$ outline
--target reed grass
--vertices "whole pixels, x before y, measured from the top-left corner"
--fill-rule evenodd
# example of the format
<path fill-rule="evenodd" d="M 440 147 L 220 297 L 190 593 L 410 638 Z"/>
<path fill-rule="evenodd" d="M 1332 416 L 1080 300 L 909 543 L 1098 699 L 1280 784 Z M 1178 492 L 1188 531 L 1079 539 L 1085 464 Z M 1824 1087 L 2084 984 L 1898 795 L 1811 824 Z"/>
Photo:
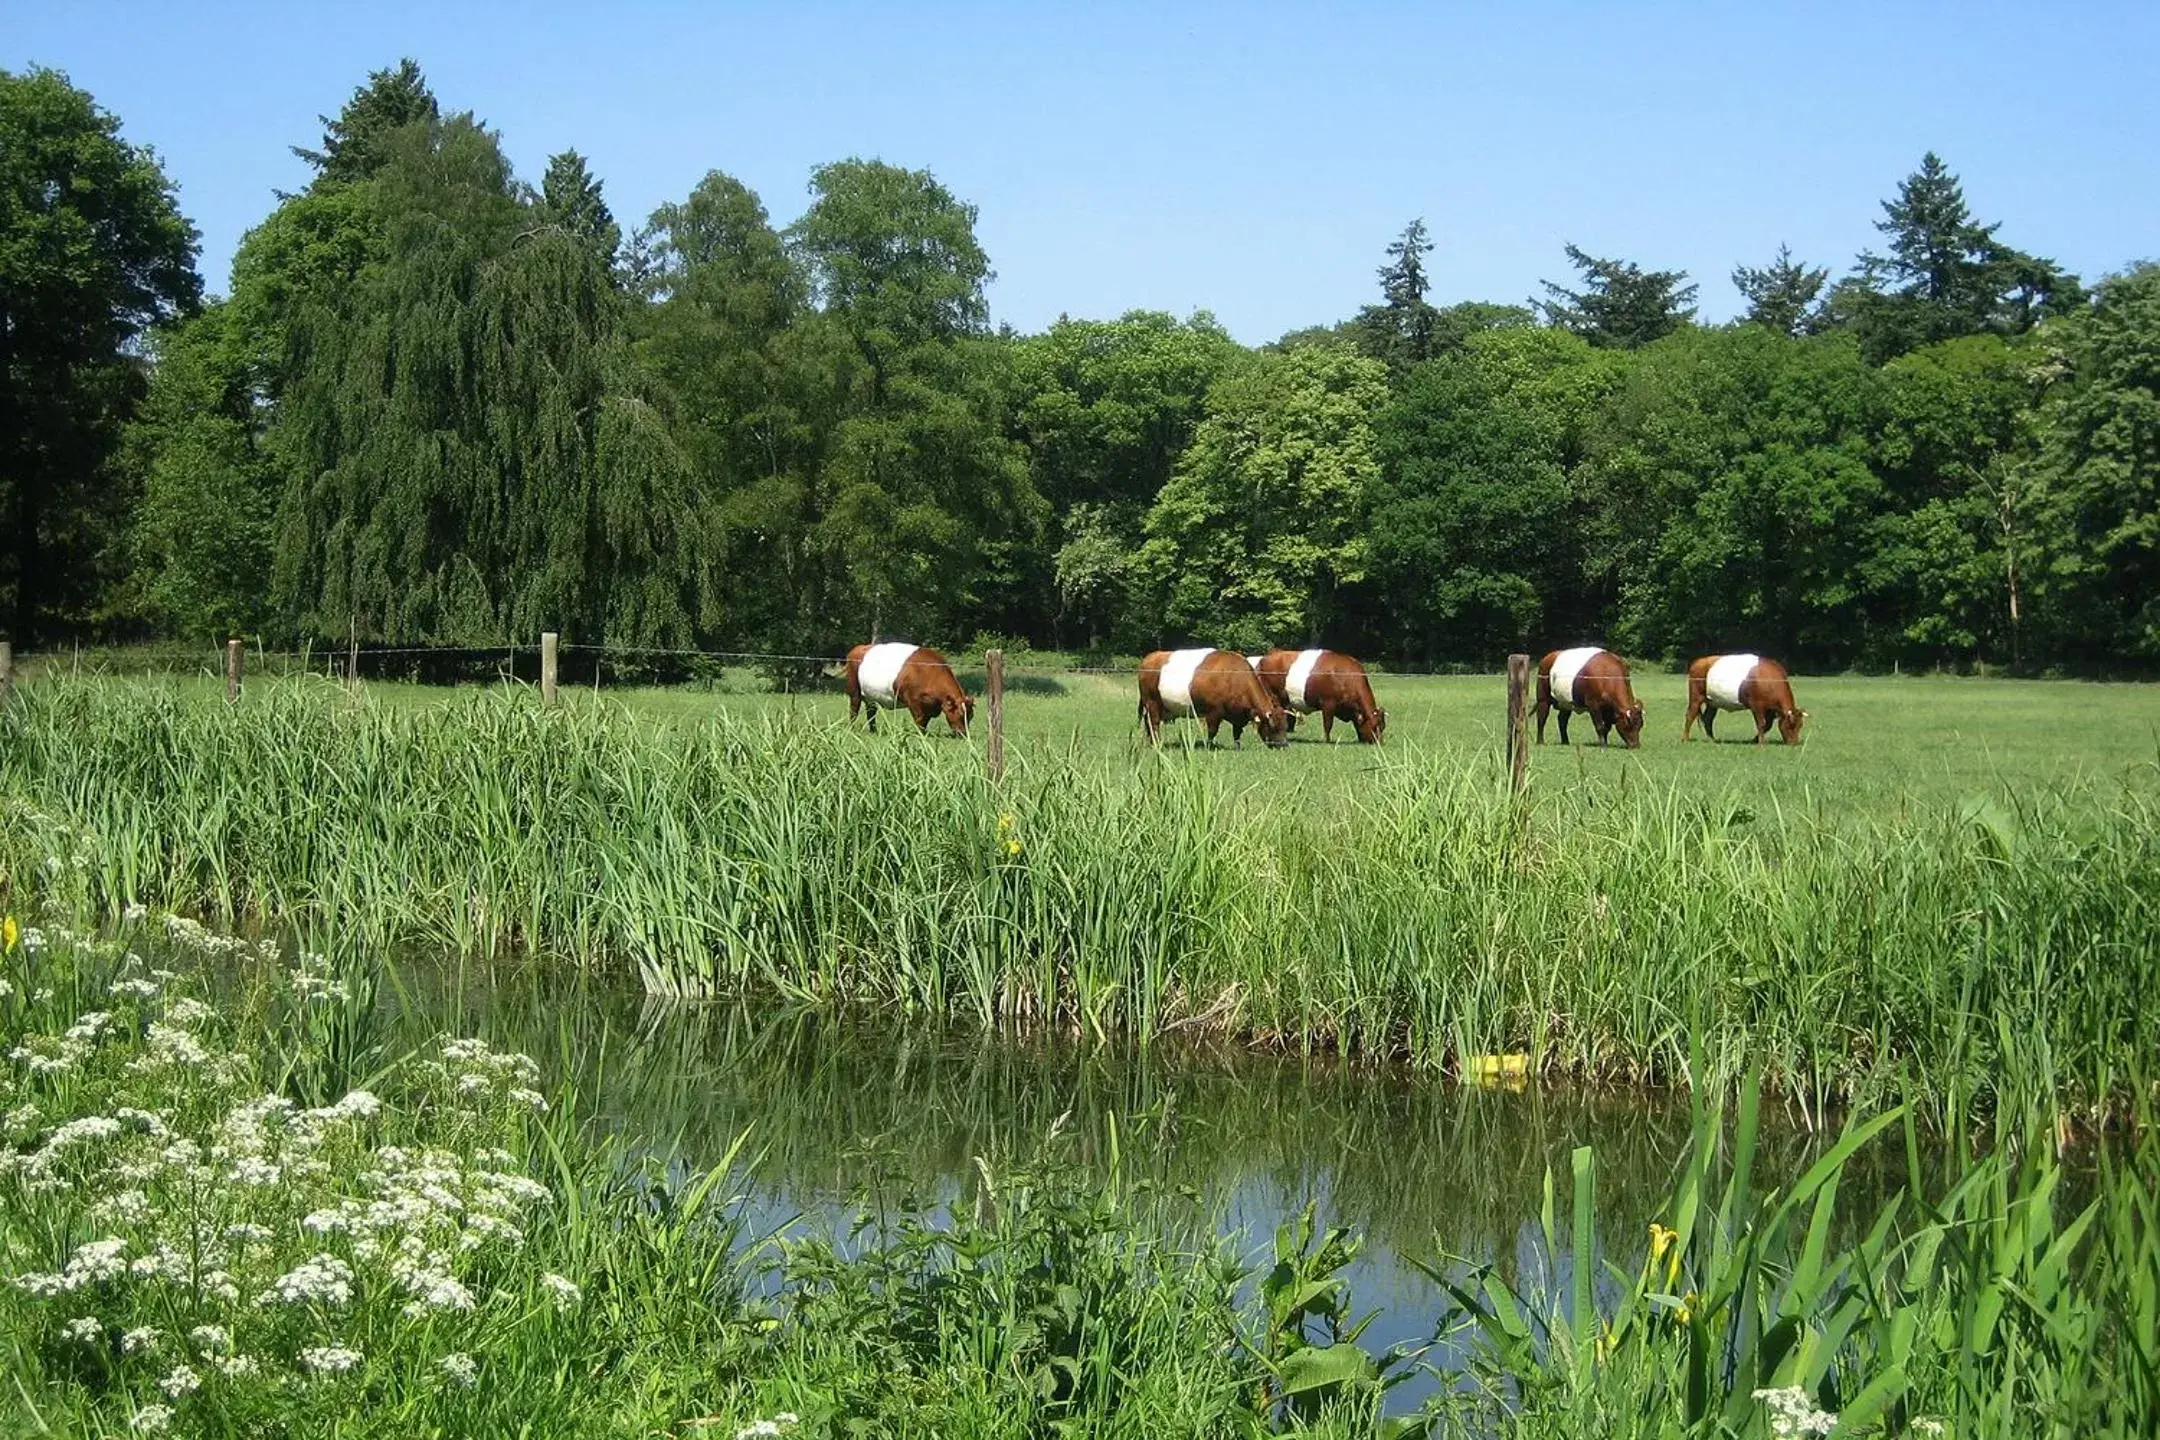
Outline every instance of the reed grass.
<path fill-rule="evenodd" d="M 1796 811 L 1676 784 L 1508 797 L 1488 773 L 1429 762 L 1405 743 L 1359 789 L 1324 804 L 1281 800 L 1169 753 L 1112 769 L 1023 752 L 1002 787 L 985 780 L 964 747 L 872 742 L 837 725 L 729 718 L 657 728 L 604 701 L 547 713 L 512 693 L 423 707 L 356 704 L 332 686 L 267 691 L 233 708 L 120 685 L 52 680 L 21 690 L 0 722 L 0 887 L 95 918 L 137 902 L 232 921 L 331 924 L 351 938 L 632 971 L 659 995 L 747 994 L 1096 1037 L 1212 1033 L 1238 1043 L 1389 1058 L 1447 1071 L 1480 1054 L 1524 1052 L 1544 1076 L 1719 1086 L 1756 1072 L 1808 1113 L 1897 1093 L 1941 1124 L 2025 1095 L 2094 1118 L 2124 1097 L 2125 1061 L 2160 1042 L 2160 785 L 2030 794 L 1980 806 L 1903 806 L 1874 817 Z"/>

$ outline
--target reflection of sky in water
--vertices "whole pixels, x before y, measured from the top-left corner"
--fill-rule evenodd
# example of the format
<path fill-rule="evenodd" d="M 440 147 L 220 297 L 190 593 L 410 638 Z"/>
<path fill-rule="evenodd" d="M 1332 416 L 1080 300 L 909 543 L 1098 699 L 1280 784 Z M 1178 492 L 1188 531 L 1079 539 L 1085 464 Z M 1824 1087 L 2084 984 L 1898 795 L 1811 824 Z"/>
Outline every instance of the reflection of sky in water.
<path fill-rule="evenodd" d="M 1662 1217 L 1691 1132 L 1686 1098 L 1465 1090 L 1407 1072 L 1191 1046 L 1115 1050 L 1066 1042 L 1004 1040 L 921 1025 L 912 1029 L 730 1007 L 650 1005 L 634 990 L 530 971 L 481 988 L 445 971 L 401 965 L 398 1028 L 414 1042 L 439 1032 L 478 1033 L 577 1074 L 596 1098 L 595 1116 L 683 1170 L 714 1162 L 748 1129 L 739 1181 L 749 1235 L 846 1232 L 861 1194 L 887 1206 L 950 1204 L 972 1195 L 977 1155 L 998 1171 L 1034 1153 L 1063 1116 L 1063 1153 L 1101 1171 L 1117 1159 L 1129 1177 L 1199 1192 L 1240 1254 L 1264 1271 L 1277 1227 L 1313 1200 L 1321 1219 L 1357 1230 L 1365 1246 L 1349 1271 L 1354 1312 L 1381 1312 L 1362 1338 L 1369 1350 L 1428 1341 L 1446 1297 L 1410 1260 L 1439 1264 L 1443 1255 L 1496 1265 L 1517 1287 L 1566 1290 L 1568 1255 L 1547 1256 L 1540 1216 L 1548 1167 L 1563 1252 L 1570 1201 L 1570 1151 L 1589 1144 L 1597 1153 L 1597 1248 L 1627 1270 L 1640 1263 L 1650 1220 Z M 1766 1114 L 1757 1181 L 1772 1185 L 1796 1174 L 1814 1147 Z M 1855 1168 L 1840 1191 L 1848 1210 L 1873 1207 L 1903 1175 L 1887 1150 L 1873 1158 L 1890 1172 Z M 1405 1404 L 1432 1383 L 1418 1379 L 1395 1393 Z"/>

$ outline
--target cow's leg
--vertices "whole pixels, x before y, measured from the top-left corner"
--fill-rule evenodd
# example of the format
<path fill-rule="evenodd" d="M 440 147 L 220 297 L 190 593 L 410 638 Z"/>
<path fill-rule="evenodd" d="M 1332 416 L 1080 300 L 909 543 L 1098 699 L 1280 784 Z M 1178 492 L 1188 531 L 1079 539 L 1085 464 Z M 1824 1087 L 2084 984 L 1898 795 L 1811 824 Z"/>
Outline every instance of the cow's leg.
<path fill-rule="evenodd" d="M 1558 720 L 1558 740 L 1563 746 L 1569 744 L 1568 732 L 1570 720 L 1573 712 L 1565 708 L 1558 708 L 1557 714 Z M 1543 716 L 1541 710 L 1540 721 L 1540 743 L 1542 743 Z"/>
<path fill-rule="evenodd" d="M 1612 722 L 1607 712 L 1600 710 L 1592 711 L 1592 719 L 1600 747 L 1608 745 Z"/>
<path fill-rule="evenodd" d="M 1159 701 L 1144 700 L 1140 702 L 1140 715 L 1147 737 L 1150 741 L 1159 743 L 1164 718 Z"/>
<path fill-rule="evenodd" d="M 858 720 L 863 701 L 860 691 L 851 675 L 848 683 L 849 719 L 851 724 Z"/>
<path fill-rule="evenodd" d="M 1221 722 L 1221 714 L 1212 712 L 1205 715 L 1203 720 L 1206 742 L 1211 749 L 1215 746 L 1219 727 Z"/>
<path fill-rule="evenodd" d="M 1713 722 L 1717 711 L 1715 707 L 1706 705 L 1702 711 L 1700 719 L 1705 733 L 1706 740 L 1714 743 Z"/>
<path fill-rule="evenodd" d="M 936 712 L 936 706 L 920 701 L 911 701 L 908 706 L 918 726 L 919 733 L 926 735 L 928 722 Z"/>
<path fill-rule="evenodd" d="M 1764 737 L 1769 725 L 1769 712 L 1760 709 L 1752 711 L 1756 726 L 1754 744 L 1759 747 L 1764 743 Z"/>
<path fill-rule="evenodd" d="M 1683 743 L 1690 739 L 1692 727 L 1704 709 L 1704 692 L 1702 684 L 1693 678 L 1690 679 L 1683 726 Z"/>
<path fill-rule="evenodd" d="M 874 735 L 877 731 L 878 707 L 873 703 L 866 703 L 867 719 L 866 723 L 868 732 Z"/>
<path fill-rule="evenodd" d="M 1336 717 L 1335 707 L 1331 704 L 1322 708 L 1321 712 L 1323 720 L 1323 738 L 1326 743 L 1332 743 L 1332 730 Z"/>
<path fill-rule="evenodd" d="M 1536 717 L 1537 743 L 1543 745 L 1545 737 L 1545 730 L 1548 713 L 1552 706 L 1552 700 L 1549 676 L 1539 675 L 1536 699 Z M 1562 743 L 1565 743 L 1565 712 L 1562 716 Z"/>
<path fill-rule="evenodd" d="M 1246 722 L 1239 719 L 1232 719 L 1230 723 L 1233 733 L 1234 748 L 1242 750 L 1242 735 Z"/>

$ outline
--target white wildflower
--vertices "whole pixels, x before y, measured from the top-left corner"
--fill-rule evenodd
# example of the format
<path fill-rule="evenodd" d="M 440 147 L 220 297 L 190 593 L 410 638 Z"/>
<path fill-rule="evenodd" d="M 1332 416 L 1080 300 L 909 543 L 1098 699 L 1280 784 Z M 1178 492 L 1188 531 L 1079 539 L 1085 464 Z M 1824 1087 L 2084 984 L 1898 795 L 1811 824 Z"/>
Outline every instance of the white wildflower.
<path fill-rule="evenodd" d="M 27 1293 L 42 1296 L 75 1291 L 87 1286 L 123 1276 L 128 1268 L 126 1256 L 127 1240 L 108 1237 L 79 1247 L 59 1274 L 23 1274 L 14 1282 Z"/>
<path fill-rule="evenodd" d="M 1825 1436 L 1836 1426 L 1837 1415 L 1817 1410 L 1803 1390 L 1798 1387 L 1753 1390 L 1753 1397 L 1764 1404 L 1769 1413 L 1771 1433 L 1780 1440 L 1795 1440 L 1799 1437 Z"/>
<path fill-rule="evenodd" d="M 282 1177 L 282 1168 L 257 1157 L 249 1156 L 235 1160 L 228 1173 L 228 1178 L 236 1184 L 258 1187 L 268 1187 L 277 1185 Z"/>
<path fill-rule="evenodd" d="M 150 1204 L 146 1195 L 140 1190 L 132 1189 L 115 1193 L 100 1200 L 91 1207 L 91 1213 L 97 1218 L 127 1224 L 137 1224 L 149 1217 Z"/>
<path fill-rule="evenodd" d="M 799 1423 L 799 1417 L 792 1412 L 782 1411 L 770 1418 L 757 1420 L 737 1431 L 735 1440 L 767 1440 L 781 1435 Z"/>
<path fill-rule="evenodd" d="M 175 1025 L 190 1026 L 199 1024 L 214 1017 L 217 1012 L 206 1003 L 193 997 L 182 997 L 170 1002 L 166 1008 L 166 1019 Z"/>
<path fill-rule="evenodd" d="M 198 1350 L 207 1354 L 223 1353 L 231 1348 L 231 1334 L 225 1327 L 213 1324 L 203 1324 L 190 1329 L 189 1338 Z"/>
<path fill-rule="evenodd" d="M 242 1243 L 264 1243 L 274 1239 L 274 1232 L 265 1226 L 250 1222 L 239 1222 L 226 1226 L 222 1233 L 222 1238 L 228 1241 Z"/>
<path fill-rule="evenodd" d="M 543 1288 L 548 1291 L 558 1311 L 567 1311 L 580 1303 L 583 1291 L 575 1282 L 559 1274 L 549 1272 L 542 1275 L 540 1282 Z"/>
<path fill-rule="evenodd" d="M 114 981 L 108 988 L 108 994 L 119 998 L 148 999 L 157 995 L 161 988 L 156 981 L 141 977 L 129 977 Z"/>
<path fill-rule="evenodd" d="M 442 1310 L 469 1312 L 475 1308 L 475 1300 L 470 1290 L 455 1278 L 445 1273 L 417 1270 L 405 1276 L 405 1283 L 416 1298 L 405 1306 L 403 1313 L 409 1319 L 422 1318 L 431 1311 Z"/>
<path fill-rule="evenodd" d="M 302 1367 L 318 1375 L 332 1375 L 345 1373 L 360 1367 L 364 1358 L 359 1352 L 345 1347 L 327 1346 L 305 1348 L 300 1351 L 297 1358 Z"/>
<path fill-rule="evenodd" d="M 156 1349 L 161 1341 L 160 1332 L 153 1327 L 144 1326 L 128 1330 L 122 1335 L 122 1351 L 128 1353 Z"/>
<path fill-rule="evenodd" d="M 47 937 L 39 927 L 23 927 L 20 932 L 20 944 L 25 951 L 33 954 L 45 948 L 47 944 Z M 59 864 L 56 858 L 48 863 L 48 867 L 57 873 Z"/>
<path fill-rule="evenodd" d="M 24 1131 L 33 1130 L 42 1118 L 42 1113 L 34 1103 L 24 1103 L 6 1112 L 4 1116 L 0 1116 L 0 1128 L 16 1131 Z"/>
<path fill-rule="evenodd" d="M 122 918 L 124 923 L 132 924 L 141 922 L 147 915 L 147 907 L 139 902 L 131 902 L 124 907 Z"/>
<path fill-rule="evenodd" d="M 509 1097 L 513 1103 L 526 1106 L 537 1112 L 544 1113 L 549 1110 L 549 1102 L 538 1092 L 529 1088 L 522 1087 L 511 1090 Z"/>
<path fill-rule="evenodd" d="M 438 1367 L 451 1382 L 460 1388 L 472 1388 L 477 1380 L 478 1365 L 468 1353 L 456 1352 L 444 1356 L 438 1363 Z"/>
<path fill-rule="evenodd" d="M 327 1254 L 318 1254 L 281 1277 L 257 1299 L 257 1305 L 322 1303 L 342 1306 L 352 1298 L 352 1271 L 344 1261 Z"/>
<path fill-rule="evenodd" d="M 110 1026 L 112 1019 L 110 1012 L 92 1011 L 83 1013 L 65 1033 L 64 1039 L 80 1041 L 94 1041 Z"/>
<path fill-rule="evenodd" d="M 261 1374 L 261 1365 L 255 1356 L 243 1354 L 218 1357 L 212 1363 L 221 1374 L 229 1378 L 242 1378 L 255 1376 Z"/>
<path fill-rule="evenodd" d="M 137 1431 L 147 1434 L 163 1433 L 169 1425 L 174 1413 L 168 1406 L 154 1404 L 141 1407 L 136 1411 L 131 1426 Z"/>
<path fill-rule="evenodd" d="M 194 1370 L 185 1365 L 179 1365 L 159 1381 L 159 1386 L 170 1398 L 177 1399 L 200 1388 L 201 1380 Z"/>
<path fill-rule="evenodd" d="M 98 1319 L 88 1316 L 81 1316 L 70 1320 L 64 1328 L 64 1333 L 71 1339 L 82 1343 L 91 1344 L 100 1343 L 104 1337 L 104 1327 Z"/>

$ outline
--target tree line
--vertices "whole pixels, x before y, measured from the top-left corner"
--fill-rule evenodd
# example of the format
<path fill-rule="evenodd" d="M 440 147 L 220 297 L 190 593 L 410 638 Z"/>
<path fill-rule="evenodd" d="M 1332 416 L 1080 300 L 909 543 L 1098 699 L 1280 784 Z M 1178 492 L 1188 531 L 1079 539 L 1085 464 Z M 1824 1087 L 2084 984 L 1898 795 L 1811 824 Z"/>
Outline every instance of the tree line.
<path fill-rule="evenodd" d="M 410 60 L 369 76 L 301 157 L 312 176 L 244 237 L 226 297 L 204 299 L 193 231 L 151 152 L 121 139 L 117 120 L 54 70 L 0 74 L 0 622 L 17 642 L 154 636 L 492 647 L 554 628 L 576 643 L 834 654 L 872 634 L 1125 653 L 1188 640 L 1242 648 L 1321 641 L 1402 665 L 1492 665 L 1506 652 L 1595 639 L 1648 659 L 1745 646 L 1807 668 L 1950 664 L 2109 674 L 2160 665 L 2160 267 L 2139 263 L 2090 287 L 1974 218 L 1955 175 L 1931 153 L 1882 206 L 1881 243 L 1841 278 L 1780 252 L 1731 276 L 1750 308 L 1735 324 L 1699 324 L 1690 277 L 1564 246 L 1571 274 L 1528 302 L 1433 305 L 1423 222 L 1387 246 L 1375 301 L 1345 320 L 1246 348 L 1205 313 L 1059 321 L 1035 335 L 991 325 L 975 210 L 926 172 L 852 158 L 816 168 L 802 218 L 776 227 L 757 194 L 719 170 L 626 233 L 582 156 L 555 155 L 536 186 L 514 175 L 495 132 L 442 106 Z"/>

